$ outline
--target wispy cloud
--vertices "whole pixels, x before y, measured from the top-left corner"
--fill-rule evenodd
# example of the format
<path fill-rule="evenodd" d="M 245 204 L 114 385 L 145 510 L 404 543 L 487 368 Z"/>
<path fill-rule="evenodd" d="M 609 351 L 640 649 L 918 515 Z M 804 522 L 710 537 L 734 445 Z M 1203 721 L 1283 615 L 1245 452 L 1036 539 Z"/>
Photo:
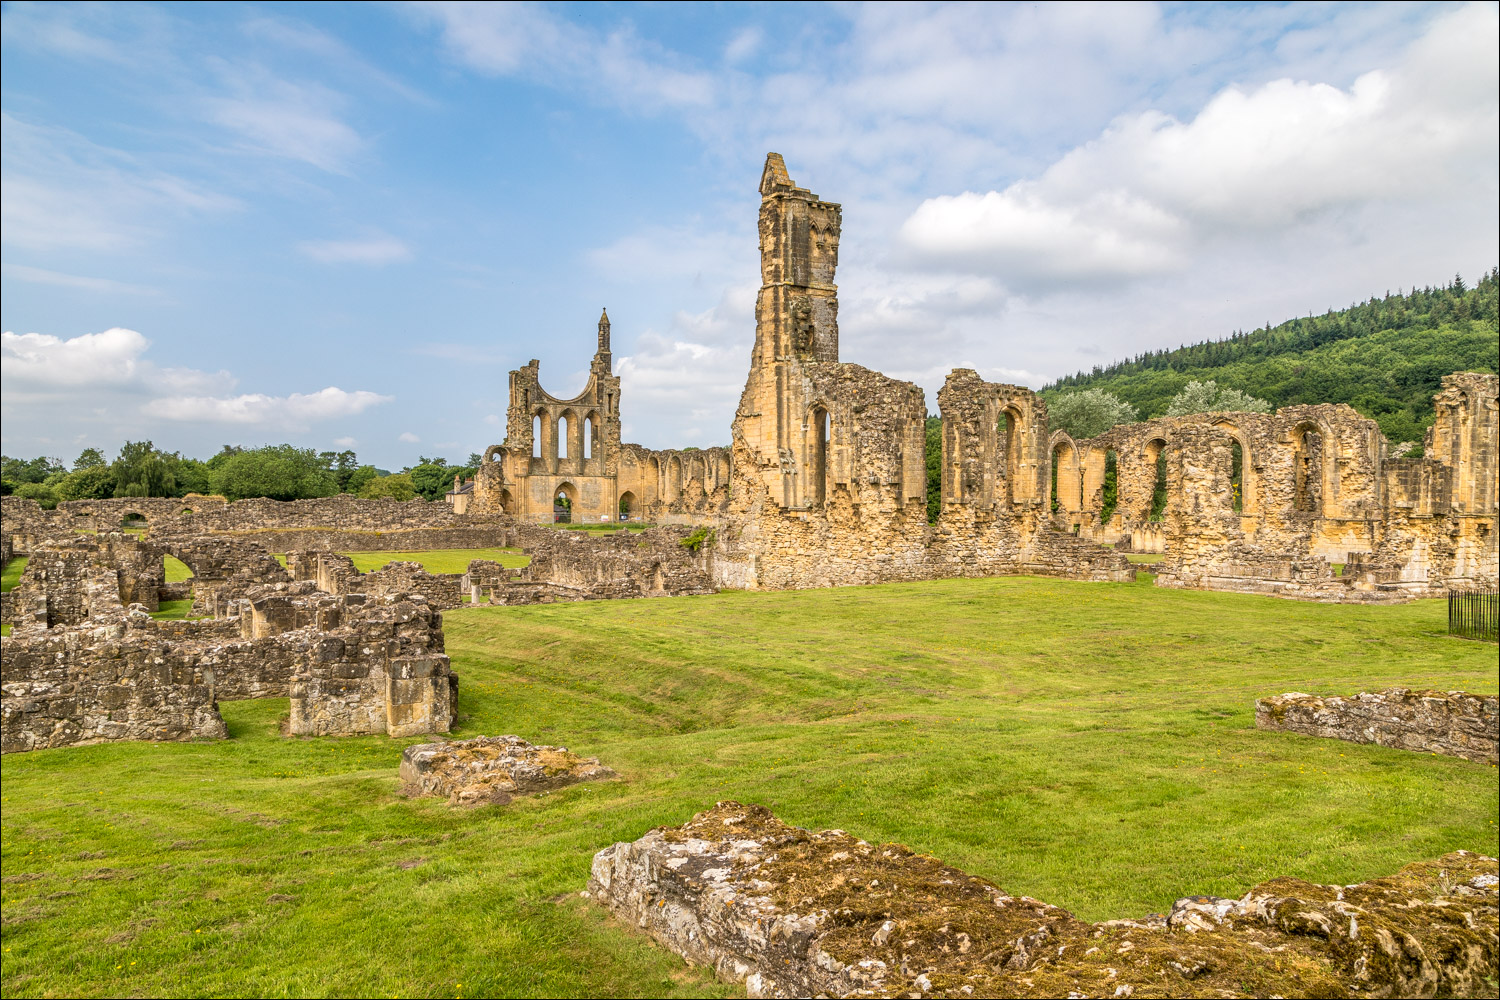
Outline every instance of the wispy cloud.
<path fill-rule="evenodd" d="M 94 143 L 67 129 L 36 125 L 0 111 L 0 167 L 6 179 L 0 193 L 1 237 L 7 245 L 36 250 L 64 248 L 116 250 L 139 245 L 160 232 L 165 222 L 234 211 L 240 207 L 238 200 L 209 190 L 185 178 L 151 168 L 132 155 Z"/>
<path fill-rule="evenodd" d="M 523 75 L 565 89 L 583 92 L 632 112 L 712 105 L 717 82 L 711 74 L 692 67 L 688 61 L 659 45 L 636 36 L 627 25 L 605 33 L 577 25 L 543 7 L 526 4 L 474 4 L 454 2 L 428 2 L 409 5 L 420 17 L 439 26 L 445 47 L 458 62 L 487 75 Z"/>

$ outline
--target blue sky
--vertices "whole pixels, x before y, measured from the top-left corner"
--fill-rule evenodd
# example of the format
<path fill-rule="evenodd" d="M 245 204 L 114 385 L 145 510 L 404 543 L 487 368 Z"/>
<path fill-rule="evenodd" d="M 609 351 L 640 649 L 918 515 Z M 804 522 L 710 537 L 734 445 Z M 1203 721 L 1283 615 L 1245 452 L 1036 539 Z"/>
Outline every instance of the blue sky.
<path fill-rule="evenodd" d="M 8 455 L 74 455 L 136 438 L 204 457 L 224 443 L 354 447 L 365 461 L 396 468 L 429 454 L 459 459 L 502 438 L 509 370 L 537 357 L 549 390 L 569 395 L 582 386 L 600 306 L 609 306 L 627 439 L 655 447 L 724 444 L 748 364 L 756 286 L 756 181 L 766 151 L 782 152 L 795 181 L 845 206 L 840 272 L 842 357 L 924 385 L 930 406 L 948 369 L 973 366 L 989 379 L 1032 384 L 1133 353 L 1280 321 L 1397 288 L 1477 276 L 1500 260 L 1500 94 L 1496 4 L 1092 5 L 226 5 L 3 5 L 3 128 L 3 446 Z"/>

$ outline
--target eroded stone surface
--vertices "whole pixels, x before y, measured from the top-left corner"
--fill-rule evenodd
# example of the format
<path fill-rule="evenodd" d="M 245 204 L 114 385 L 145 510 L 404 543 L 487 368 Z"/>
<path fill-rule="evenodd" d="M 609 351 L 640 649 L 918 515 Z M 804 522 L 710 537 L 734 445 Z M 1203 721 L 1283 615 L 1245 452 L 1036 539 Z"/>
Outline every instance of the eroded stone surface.
<path fill-rule="evenodd" d="M 596 758 L 582 758 L 563 747 L 533 745 L 517 736 L 504 735 L 451 742 L 420 744 L 405 748 L 400 766 L 400 778 L 413 794 L 443 796 L 453 804 L 476 805 L 487 803 L 506 804 L 514 796 L 552 790 L 580 782 L 613 777 L 615 773 Z"/>
<path fill-rule="evenodd" d="M 596 854 L 588 891 L 593 898 L 692 963 L 712 967 L 724 980 L 744 980 L 749 996 L 1139 996 L 1485 996 L 1497 974 L 1497 862 L 1464 850 L 1353 886 L 1323 886 L 1285 877 L 1262 883 L 1237 900 L 1202 897 L 1180 898 L 1166 915 L 1089 924 L 1050 904 L 1016 895 L 900 845 L 873 845 L 835 829 L 815 833 L 783 824 L 763 808 L 724 801 L 680 827 L 655 829 L 634 843 L 619 843 Z"/>
<path fill-rule="evenodd" d="M 1467 693 L 1396 688 L 1381 692 L 1363 693 L 1350 697 L 1323 697 L 1295 692 L 1256 700 L 1256 727 L 1274 729 L 1422 752 L 1438 753 L 1493 764 L 1500 760 L 1500 698 Z"/>

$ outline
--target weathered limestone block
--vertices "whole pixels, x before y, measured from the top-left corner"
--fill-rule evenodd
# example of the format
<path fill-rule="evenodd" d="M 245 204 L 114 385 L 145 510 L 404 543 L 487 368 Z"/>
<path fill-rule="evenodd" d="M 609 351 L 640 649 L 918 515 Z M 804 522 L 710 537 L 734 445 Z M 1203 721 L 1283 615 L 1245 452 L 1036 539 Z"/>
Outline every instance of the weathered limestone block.
<path fill-rule="evenodd" d="M 780 823 L 764 808 L 723 801 L 683 826 L 655 830 L 633 843 L 619 843 L 595 855 L 589 895 L 693 964 L 707 965 L 726 981 L 744 981 L 751 997 L 845 996 L 1062 997 L 1280 995 L 1483 996 L 1498 971 L 1497 860 L 1462 850 L 1356 886 L 1321 886 L 1285 877 L 1262 883 L 1237 900 L 1197 896 L 1177 900 L 1168 915 L 1090 924 L 1039 900 L 1008 895 L 996 886 L 899 845 L 872 845 L 836 829 L 814 833 Z"/>
<path fill-rule="evenodd" d="M 1295 692 L 1256 700 L 1256 727 L 1424 752 L 1438 753 L 1493 764 L 1500 760 L 1500 698 L 1467 693 L 1395 688 L 1381 692 L 1359 694 L 1352 697 L 1322 697 Z"/>
<path fill-rule="evenodd" d="M 596 758 L 582 758 L 561 747 L 532 745 L 517 736 L 480 737 L 459 742 L 412 745 L 404 750 L 399 772 L 402 781 L 415 794 L 447 797 L 450 803 L 468 805 L 508 803 L 513 796 L 552 790 L 580 782 L 613 777 L 615 773 Z"/>

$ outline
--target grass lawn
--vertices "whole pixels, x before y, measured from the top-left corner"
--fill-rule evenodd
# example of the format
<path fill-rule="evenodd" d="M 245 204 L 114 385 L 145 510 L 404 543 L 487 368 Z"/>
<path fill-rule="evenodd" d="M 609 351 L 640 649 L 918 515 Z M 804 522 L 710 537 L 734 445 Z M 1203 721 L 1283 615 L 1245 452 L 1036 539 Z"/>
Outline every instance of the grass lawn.
<path fill-rule="evenodd" d="M 0 592 L 9 592 L 17 586 L 20 578 L 28 562 L 28 558 L 24 556 L 13 557 L 0 571 Z"/>
<path fill-rule="evenodd" d="M 1400 685 L 1496 692 L 1495 646 L 1446 637 L 1443 601 L 1372 607 L 1309 604 L 1256 596 L 1009 577 L 828 590 L 456 610 L 445 614 L 448 650 L 461 677 L 459 736 L 510 733 L 601 757 L 622 779 L 469 811 L 396 795 L 400 742 L 381 738 L 286 740 L 275 734 L 286 700 L 222 704 L 232 739 L 215 743 L 102 745 L 6 756 L 3 797 L 4 995 L 743 995 L 617 925 L 580 899 L 592 852 L 730 798 L 765 804 L 790 823 L 901 842 L 1089 919 L 1147 914 L 1192 893 L 1233 896 L 1277 874 L 1347 884 L 1459 848 L 1498 853 L 1496 768 L 1466 761 L 1253 729 L 1253 698 L 1293 690 L 1340 694 Z"/>

